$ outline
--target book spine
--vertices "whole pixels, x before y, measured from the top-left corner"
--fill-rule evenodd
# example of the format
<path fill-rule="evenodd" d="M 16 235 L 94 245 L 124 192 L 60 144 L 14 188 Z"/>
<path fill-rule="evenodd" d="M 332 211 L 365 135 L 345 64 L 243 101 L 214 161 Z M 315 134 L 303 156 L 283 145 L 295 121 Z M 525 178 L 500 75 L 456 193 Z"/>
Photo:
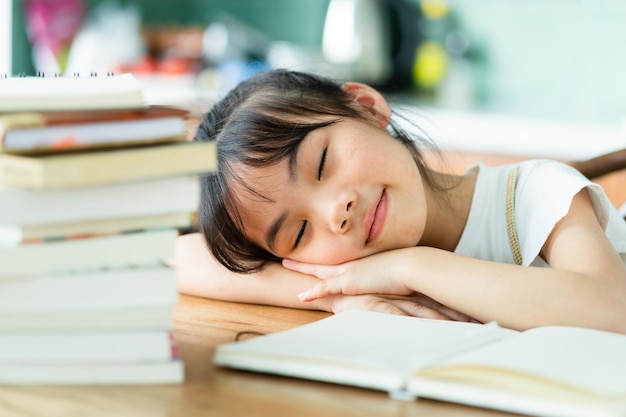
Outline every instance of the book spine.
<path fill-rule="evenodd" d="M 40 363 L 55 364 L 106 363 L 135 362 L 140 361 L 160 361 L 172 358 L 172 341 L 169 330 L 162 330 L 111 332 L 96 333 L 92 331 L 73 333 L 57 333 L 39 334 L 35 333 L 9 334 L 0 334 L 0 363 L 28 363 L 35 364 Z"/>
<path fill-rule="evenodd" d="M 147 181 L 113 184 L 99 187 L 62 190 L 47 190 L 43 192 L 11 188 L 0 189 L 0 224 L 29 226 L 29 225 L 93 221 L 106 218 L 111 219 L 115 218 L 160 215 L 177 212 L 197 210 L 199 195 L 199 183 L 197 178 L 178 177 L 176 178 L 164 178 Z"/>
<path fill-rule="evenodd" d="M 142 329 L 169 329 L 172 325 L 172 303 L 165 303 L 161 305 L 156 305 L 145 308 L 130 308 L 102 310 L 84 309 L 78 315 L 74 312 L 59 312 L 55 311 L 35 312 L 4 312 L 0 314 L 0 332 L 17 334 L 37 332 L 42 334 L 54 332 L 115 331 L 134 331 Z"/>
<path fill-rule="evenodd" d="M 175 303 L 178 297 L 174 270 L 160 266 L 156 267 L 115 270 L 93 273 L 61 275 L 25 280 L 4 281 L 0 285 L 0 315 L 4 313 L 37 312 L 55 311 L 60 312 L 78 312 L 90 309 L 136 308 Z"/>
<path fill-rule="evenodd" d="M 44 187 L 46 175 L 43 164 L 39 164 L 36 160 L 32 160 L 6 155 L 0 155 L 0 183 L 6 185 L 15 187 L 36 188 L 40 188 Z"/>
<path fill-rule="evenodd" d="M 134 233 L 43 243 L 37 243 L 3 248 L 0 252 L 0 264 L 4 265 L 0 273 L 0 283 L 7 279 L 13 280 L 21 278 L 31 279 L 35 276 L 63 273 L 78 273 L 106 269 L 155 265 L 164 260 L 174 256 L 174 245 L 177 234 L 176 230 L 168 229 Z M 31 261 L 37 258 L 37 262 Z"/>
<path fill-rule="evenodd" d="M 0 246 L 17 246 L 25 244 L 65 240 L 69 237 L 84 236 L 98 236 L 113 235 L 131 232 L 143 232 L 161 229 L 188 229 L 192 227 L 193 214 L 188 212 L 181 212 L 161 215 L 129 217 L 114 219 L 102 219 L 90 222 L 74 222 L 55 224 L 44 224 L 33 226 L 5 225 L 0 226 Z"/>
<path fill-rule="evenodd" d="M 90 385 L 101 384 L 156 384 L 179 383 L 184 380 L 184 367 L 181 360 L 170 360 L 168 361 L 120 364 L 58 365 L 46 365 L 0 364 L 0 384 L 21 384 L 25 385 L 36 384 Z"/>

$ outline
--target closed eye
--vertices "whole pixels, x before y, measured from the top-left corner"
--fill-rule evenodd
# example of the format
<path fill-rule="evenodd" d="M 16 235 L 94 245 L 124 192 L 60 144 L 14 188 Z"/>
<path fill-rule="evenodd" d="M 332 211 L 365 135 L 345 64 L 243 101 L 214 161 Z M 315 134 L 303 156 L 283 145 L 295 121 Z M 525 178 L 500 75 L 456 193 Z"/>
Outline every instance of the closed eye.
<path fill-rule="evenodd" d="M 329 148 L 325 147 L 323 151 L 318 169 L 318 181 L 321 180 L 326 160 L 327 153 L 327 149 Z"/>
<path fill-rule="evenodd" d="M 294 244 L 294 249 L 297 249 L 301 241 L 305 231 L 307 225 L 307 221 L 305 220 L 302 224 L 301 228 L 300 228 Z"/>

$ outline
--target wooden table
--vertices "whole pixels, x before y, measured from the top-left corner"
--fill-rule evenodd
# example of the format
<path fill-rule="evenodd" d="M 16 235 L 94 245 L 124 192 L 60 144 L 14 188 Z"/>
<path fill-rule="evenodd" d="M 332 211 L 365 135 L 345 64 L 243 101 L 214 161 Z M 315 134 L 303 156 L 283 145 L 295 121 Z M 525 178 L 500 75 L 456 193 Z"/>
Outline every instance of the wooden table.
<path fill-rule="evenodd" d="M 113 417 L 136 416 L 157 417 L 161 416 L 176 417 L 214 416 L 235 417 L 309 417 L 343 416 L 365 417 L 369 416 L 402 417 L 418 416 L 431 417 L 503 417 L 511 414 L 422 399 L 411 401 L 392 400 L 386 393 L 366 389 L 218 368 L 212 364 L 212 355 L 217 344 L 233 341 L 239 331 L 252 331 L 266 333 L 287 329 L 326 317 L 328 313 L 222 302 L 182 295 L 174 314 L 174 336 L 185 364 L 186 380 L 181 385 L 68 387 L 54 386 L 0 386 L 0 417 L 89 417 L 94 416 Z"/>

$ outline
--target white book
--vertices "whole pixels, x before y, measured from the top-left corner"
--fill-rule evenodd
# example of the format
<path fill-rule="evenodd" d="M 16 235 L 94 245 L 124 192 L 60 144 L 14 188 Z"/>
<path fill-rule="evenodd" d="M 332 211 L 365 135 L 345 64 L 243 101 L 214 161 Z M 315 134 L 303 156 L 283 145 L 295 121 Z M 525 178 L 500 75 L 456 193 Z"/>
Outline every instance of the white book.
<path fill-rule="evenodd" d="M 167 304 L 173 305 L 178 299 L 174 270 L 164 266 L 121 269 L 75 274 L 62 274 L 0 281 L 0 316 L 5 313 L 14 314 L 25 312 L 72 312 L 79 314 L 85 310 L 136 308 Z"/>
<path fill-rule="evenodd" d="M 0 364 L 0 384 L 21 384 L 25 385 L 36 384 L 53 385 L 57 384 L 66 385 L 109 385 L 114 384 L 118 385 L 127 384 L 178 384 L 184 380 L 184 366 L 181 360 L 173 359 L 166 361 L 144 362 L 121 364 L 90 364 L 58 365 Z"/>
<path fill-rule="evenodd" d="M 0 79 L 0 111 L 45 110 L 77 110 L 145 107 L 145 101 L 141 84 L 131 73 L 112 76 L 85 77 L 72 77 L 68 76 L 56 77 L 11 77 L 4 79 Z"/>
<path fill-rule="evenodd" d="M 156 265 L 174 256 L 174 245 L 177 235 L 177 231 L 173 229 L 157 230 L 116 235 L 27 244 L 18 246 L 0 246 L 0 283 L 6 279 L 15 279 L 19 277 L 30 277 L 40 275 L 51 275 L 59 273 L 77 273 L 118 268 L 148 266 Z"/>
<path fill-rule="evenodd" d="M 14 246 L 26 243 L 37 242 L 64 237 L 120 233 L 122 232 L 161 228 L 190 228 L 192 223 L 192 212 L 180 212 L 146 216 L 97 219 L 92 221 L 28 225 L 23 226 L 17 225 L 8 225 L 0 226 L 0 246 Z"/>
<path fill-rule="evenodd" d="M 187 110 L 177 107 L 157 105 L 153 106 L 116 109 L 87 109 L 59 111 L 18 111 L 0 112 L 0 151 L 12 154 L 32 154 L 44 152 L 61 152 L 71 150 L 90 150 L 95 151 L 104 147 L 114 147 L 165 143 L 185 140 L 184 119 L 190 114 Z"/>
<path fill-rule="evenodd" d="M 174 138 L 184 135 L 185 131 L 183 117 L 163 117 L 154 119 L 138 120 L 104 121 L 91 123 L 48 126 L 44 128 L 40 126 L 34 127 L 23 127 L 7 131 L 4 137 L 4 149 L 9 150 L 16 150 L 44 148 L 48 144 L 62 141 L 66 138 L 74 138 L 78 141 L 93 146 L 99 144 L 103 145 L 128 142 L 135 143 L 144 143 L 156 142 L 161 138 Z"/>
<path fill-rule="evenodd" d="M 129 182 L 96 187 L 56 190 L 30 190 L 0 186 L 0 227 L 20 225 L 28 225 L 90 221 L 108 218 L 115 218 L 162 214 L 180 212 L 192 212 L 197 210 L 199 199 L 199 182 L 197 177 L 172 177 L 147 181 Z"/>
<path fill-rule="evenodd" d="M 175 348 L 170 333 L 168 329 L 153 330 L 97 332 L 73 332 L 40 334 L 36 333 L 8 334 L 0 334 L 0 365 L 28 364 L 33 365 L 41 364 L 45 365 L 62 364 L 115 364 L 145 361 L 166 361 L 172 357 Z"/>
<path fill-rule="evenodd" d="M 84 309 L 79 313 L 72 311 L 56 311 L 52 310 L 40 312 L 0 312 L 0 332 L 20 333 L 37 332 L 41 333 L 52 332 L 97 331 L 108 331 L 158 329 L 168 329 L 172 327 L 172 313 L 174 305 L 171 301 L 160 305 L 153 305 L 145 307 L 139 307 L 100 309 Z"/>
<path fill-rule="evenodd" d="M 387 391 L 397 398 L 411 399 L 421 397 L 533 415 L 556 417 L 616 417 L 626 415 L 626 335 L 582 328 L 552 326 L 517 332 L 500 328 L 493 323 L 486 325 L 471 323 L 431 320 L 362 311 L 348 311 L 301 327 L 244 341 L 218 346 L 214 358 L 216 364 L 234 368 L 357 386 Z"/>

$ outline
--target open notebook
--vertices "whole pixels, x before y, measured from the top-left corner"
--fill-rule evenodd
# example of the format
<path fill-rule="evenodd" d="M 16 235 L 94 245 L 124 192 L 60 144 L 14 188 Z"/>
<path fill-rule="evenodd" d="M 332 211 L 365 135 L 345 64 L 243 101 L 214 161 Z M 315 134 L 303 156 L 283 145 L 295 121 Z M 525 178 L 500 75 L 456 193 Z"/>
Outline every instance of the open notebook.
<path fill-rule="evenodd" d="M 301 327 L 248 340 L 218 346 L 214 358 L 216 364 L 233 368 L 329 382 L 387 391 L 393 396 L 407 399 L 422 397 L 532 415 L 574 417 L 626 416 L 626 335 L 572 327 L 543 327 L 521 332 L 500 328 L 494 323 L 480 324 L 422 319 L 362 311 L 348 311 Z"/>

